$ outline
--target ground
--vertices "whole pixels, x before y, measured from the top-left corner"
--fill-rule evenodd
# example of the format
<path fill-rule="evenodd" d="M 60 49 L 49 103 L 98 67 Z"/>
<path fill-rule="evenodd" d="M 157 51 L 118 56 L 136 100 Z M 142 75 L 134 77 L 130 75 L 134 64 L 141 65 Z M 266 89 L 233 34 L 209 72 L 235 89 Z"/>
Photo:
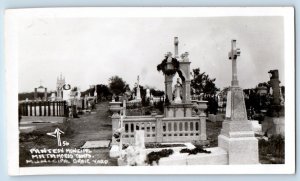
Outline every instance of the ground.
<path fill-rule="evenodd" d="M 31 159 L 31 155 L 29 151 L 32 148 L 40 149 L 44 148 L 48 149 L 53 148 L 57 148 L 57 140 L 45 133 L 53 132 L 58 126 L 64 133 L 60 139 L 69 143 L 70 144 L 64 148 L 81 148 L 86 141 L 105 140 L 110 140 L 112 135 L 111 129 L 111 122 L 108 102 L 102 102 L 96 105 L 96 110 L 89 114 L 80 115 L 80 118 L 73 119 L 69 119 L 62 124 L 52 124 L 48 126 L 39 128 L 31 133 L 20 133 L 20 167 L 29 166 L 76 166 L 80 165 L 99 166 L 117 166 L 117 160 L 109 157 L 109 148 L 93 149 L 91 155 L 94 160 L 103 160 L 108 162 L 104 164 L 98 164 L 90 163 L 92 164 L 64 163 L 45 163 L 31 164 L 33 163 L 26 164 L 26 160 Z M 222 127 L 222 122 L 213 122 L 207 121 L 207 137 L 210 142 L 209 147 L 217 147 L 217 139 Z M 265 164 L 284 163 L 284 157 L 274 157 L 268 151 L 273 149 L 265 149 L 266 146 L 269 147 L 270 143 L 260 144 L 260 162 Z"/>
<path fill-rule="evenodd" d="M 84 145 L 85 141 L 106 140 L 111 139 L 111 120 L 109 116 L 108 108 L 109 106 L 107 102 L 104 102 L 97 105 L 95 113 L 82 115 L 78 118 L 69 120 L 64 122 L 64 124 L 53 125 L 37 129 L 33 132 L 28 134 L 20 134 L 20 166 L 37 166 L 32 164 L 26 164 L 25 161 L 30 158 L 29 150 L 32 148 L 57 148 L 57 140 L 50 136 L 46 135 L 46 133 L 55 131 L 54 130 L 58 127 L 66 133 L 62 135 L 61 139 L 68 142 L 70 144 L 65 148 L 79 148 Z M 117 165 L 116 159 L 109 158 L 109 148 L 103 148 L 101 149 L 92 149 L 92 154 L 93 158 L 101 160 L 108 160 L 108 163 L 104 166 L 110 166 Z M 60 165 L 79 165 L 74 163 L 69 164 L 61 163 Z M 52 165 L 50 164 L 45 164 L 45 163 L 41 165 Z"/>

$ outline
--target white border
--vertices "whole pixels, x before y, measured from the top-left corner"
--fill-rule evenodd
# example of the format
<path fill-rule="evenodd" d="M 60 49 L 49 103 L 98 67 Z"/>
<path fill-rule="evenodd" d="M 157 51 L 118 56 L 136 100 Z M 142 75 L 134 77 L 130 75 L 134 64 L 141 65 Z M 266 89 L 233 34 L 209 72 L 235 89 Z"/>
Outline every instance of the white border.
<path fill-rule="evenodd" d="M 5 11 L 5 56 L 6 86 L 7 128 L 8 162 L 8 171 L 9 175 L 29 175 L 62 174 L 294 174 L 295 172 L 295 62 L 294 17 L 294 9 L 291 7 L 203 7 L 161 7 L 151 8 L 141 7 L 111 8 L 48 8 L 26 9 L 9 9 Z M 96 167 L 83 166 L 77 167 L 35 167 L 19 168 L 18 123 L 18 117 L 16 113 L 18 110 L 18 53 L 18 22 L 25 18 L 36 17 L 70 18 L 87 17 L 220 17 L 223 16 L 280 16 L 284 17 L 284 46 L 286 94 L 285 121 L 286 139 L 285 160 L 285 164 L 279 165 L 209 165 L 189 166 L 145 167 L 104 167 L 106 166 Z"/>

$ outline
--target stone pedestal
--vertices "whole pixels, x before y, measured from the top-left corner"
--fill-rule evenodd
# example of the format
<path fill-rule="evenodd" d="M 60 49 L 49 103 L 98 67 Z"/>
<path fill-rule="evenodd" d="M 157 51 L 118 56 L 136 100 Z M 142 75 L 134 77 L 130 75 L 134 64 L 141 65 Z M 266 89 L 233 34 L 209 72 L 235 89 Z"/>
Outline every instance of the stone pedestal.
<path fill-rule="evenodd" d="M 182 103 L 180 104 L 172 104 L 168 106 L 165 106 L 164 111 L 165 117 L 191 117 L 192 115 L 192 110 L 193 104 L 186 104 Z"/>
<path fill-rule="evenodd" d="M 113 135 L 115 131 L 119 128 L 120 116 L 119 112 L 122 110 L 122 107 L 120 106 L 121 102 L 111 102 L 109 103 L 110 107 L 110 111 L 114 112 L 113 113 L 112 117 L 111 115 L 112 123 L 112 134 Z M 112 145 L 116 145 L 117 143 L 114 137 L 112 135 L 112 141 L 111 143 Z"/>
<path fill-rule="evenodd" d="M 165 75 L 165 91 L 166 97 L 168 97 L 169 102 L 171 102 L 173 98 L 172 89 L 173 75 Z"/>
<path fill-rule="evenodd" d="M 264 121 L 262 123 L 262 132 L 267 134 L 269 136 L 273 135 L 277 135 L 279 134 L 283 136 L 285 135 L 285 121 L 284 117 L 265 117 Z"/>
<path fill-rule="evenodd" d="M 258 157 L 258 140 L 254 137 L 254 133 L 252 127 L 252 123 L 247 119 L 247 115 L 245 107 L 244 97 L 242 88 L 237 87 L 232 87 L 228 93 L 227 98 L 226 117 L 223 123 L 221 133 L 218 138 L 218 146 L 228 151 L 229 164 L 259 164 Z"/>
<path fill-rule="evenodd" d="M 141 100 L 140 87 L 138 85 L 137 87 L 136 100 L 138 101 L 142 101 Z"/>

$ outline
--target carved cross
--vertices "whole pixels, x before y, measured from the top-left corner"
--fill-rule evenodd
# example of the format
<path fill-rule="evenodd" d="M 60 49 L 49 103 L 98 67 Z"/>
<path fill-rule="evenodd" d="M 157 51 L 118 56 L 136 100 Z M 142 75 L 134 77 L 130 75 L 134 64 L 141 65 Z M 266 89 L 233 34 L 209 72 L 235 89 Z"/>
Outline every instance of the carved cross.
<path fill-rule="evenodd" d="M 237 71 L 237 67 L 236 60 L 238 55 L 239 57 L 241 52 L 239 48 L 236 48 L 236 40 L 232 40 L 231 43 L 231 50 L 228 54 L 229 59 L 232 60 L 232 80 L 231 85 L 234 86 L 238 86 Z"/>

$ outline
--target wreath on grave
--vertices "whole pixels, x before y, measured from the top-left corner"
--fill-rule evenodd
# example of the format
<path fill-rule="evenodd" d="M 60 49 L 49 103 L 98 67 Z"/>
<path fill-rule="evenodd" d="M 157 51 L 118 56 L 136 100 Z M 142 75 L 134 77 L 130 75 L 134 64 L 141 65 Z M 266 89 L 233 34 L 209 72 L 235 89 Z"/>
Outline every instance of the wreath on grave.
<path fill-rule="evenodd" d="M 177 71 L 178 73 L 180 72 L 179 69 L 179 62 L 176 58 L 172 58 L 171 62 L 174 68 L 172 69 L 167 69 L 167 61 L 168 57 L 166 56 L 158 66 L 157 64 L 157 69 L 159 72 L 162 71 L 164 75 L 174 75 Z"/>

